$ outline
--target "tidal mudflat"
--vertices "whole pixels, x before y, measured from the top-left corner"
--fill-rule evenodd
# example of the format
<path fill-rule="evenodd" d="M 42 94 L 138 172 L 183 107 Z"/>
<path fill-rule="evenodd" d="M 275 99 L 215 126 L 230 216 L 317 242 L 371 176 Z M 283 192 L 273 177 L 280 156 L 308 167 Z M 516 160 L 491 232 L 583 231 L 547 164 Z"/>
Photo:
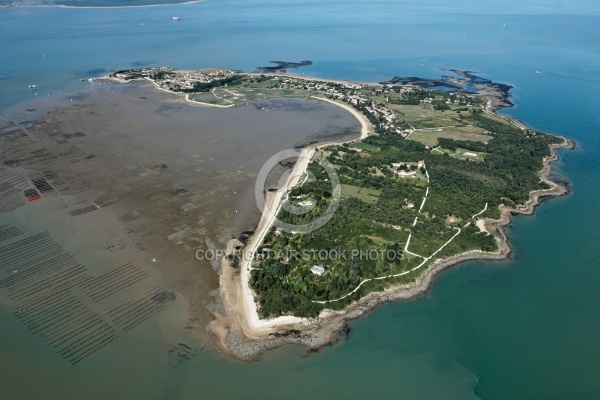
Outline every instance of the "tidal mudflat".
<path fill-rule="evenodd" d="M 37 350 L 46 350 L 47 362 L 81 363 L 98 354 L 110 358 L 111 348 L 118 349 L 126 335 L 149 335 L 166 344 L 166 362 L 175 363 L 192 358 L 207 341 L 206 332 L 219 282 L 216 262 L 195 260 L 194 251 L 224 248 L 227 241 L 256 226 L 260 215 L 254 197 L 254 179 L 264 162 L 278 151 L 316 141 L 341 140 L 358 137 L 359 123 L 346 111 L 322 101 L 286 98 L 256 101 L 226 109 L 199 107 L 145 83 L 121 85 L 98 83 L 98 90 L 18 106 L 4 113 L 0 142 L 0 189 L 2 193 L 0 208 L 0 297 L 5 308 L 36 338 Z"/>

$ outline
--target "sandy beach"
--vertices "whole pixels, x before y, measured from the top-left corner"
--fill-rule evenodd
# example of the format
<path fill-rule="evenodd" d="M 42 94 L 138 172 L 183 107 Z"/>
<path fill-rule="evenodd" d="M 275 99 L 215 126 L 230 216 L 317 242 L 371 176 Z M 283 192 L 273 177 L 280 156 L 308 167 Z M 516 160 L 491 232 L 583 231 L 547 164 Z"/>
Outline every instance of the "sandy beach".
<path fill-rule="evenodd" d="M 569 192 L 567 188 L 550 180 L 551 162 L 558 160 L 556 150 L 560 148 L 573 148 L 575 143 L 563 137 L 564 143 L 551 146 L 552 155 L 544 160 L 544 167 L 540 174 L 540 178 L 551 186 L 546 190 L 532 191 L 528 202 L 517 209 L 501 206 L 501 218 L 497 220 L 479 219 L 476 226 L 494 236 L 498 243 L 499 250 L 493 253 L 480 251 L 471 251 L 444 259 L 438 260 L 425 271 L 414 284 L 397 286 L 379 293 L 371 293 L 340 311 L 324 310 L 317 319 L 311 320 L 290 316 L 286 316 L 265 320 L 259 318 L 252 290 L 249 285 L 251 261 L 246 260 L 241 263 L 239 271 L 232 268 L 227 260 L 223 260 L 221 267 L 221 296 L 224 306 L 224 314 L 211 323 L 209 329 L 222 351 L 236 358 L 247 360 L 255 360 L 266 350 L 279 347 L 286 344 L 299 344 L 315 350 L 339 340 L 346 322 L 358 318 L 381 304 L 394 301 L 414 299 L 424 294 L 431 286 L 436 275 L 446 269 L 471 260 L 500 260 L 508 258 L 512 251 L 504 230 L 505 226 L 509 224 L 511 215 L 522 214 L 532 214 L 537 206 L 544 198 L 563 195 Z M 258 228 L 245 248 L 251 255 L 258 247 L 272 224 L 276 213 L 267 212 L 262 215 Z M 300 175 L 306 168 L 308 162 L 298 162 L 285 186 L 269 197 L 266 209 L 270 209 L 276 204 L 280 204 L 283 194 L 295 185 Z M 361 138 L 367 137 L 369 130 L 368 120 L 347 104 L 321 98 L 320 100 L 331 102 L 351 112 L 361 123 Z M 303 156 L 310 156 L 314 151 L 315 147 L 304 149 Z"/>
<path fill-rule="evenodd" d="M 319 148 L 331 144 L 327 143 L 308 147 L 302 150 L 299 160 L 295 165 L 286 184 L 269 197 L 258 228 L 247 246 L 248 255 L 256 252 L 261 244 L 266 234 L 271 227 L 280 209 L 282 197 L 299 183 L 300 179 L 304 174 L 315 151 Z M 257 312 L 253 294 L 249 285 L 251 260 L 243 260 L 240 266 L 241 276 L 242 296 L 240 300 L 245 318 L 240 318 L 245 322 L 242 326 L 245 334 L 251 337 L 264 334 L 266 329 L 271 328 L 298 323 L 307 323 L 305 319 L 289 316 L 284 316 L 267 320 L 260 319 Z M 332 100 L 318 97 L 313 98 L 334 104 L 352 113 L 361 124 L 361 134 L 358 140 L 366 138 L 369 134 L 369 122 L 362 114 L 346 104 Z M 270 211 L 277 205 L 275 212 Z"/>
<path fill-rule="evenodd" d="M 544 160 L 544 167 L 540 174 L 541 178 L 551 186 L 550 189 L 531 192 L 530 199 L 524 207 L 516 209 L 501 207 L 501 218 L 497 220 L 481 219 L 477 223 L 495 237 L 499 245 L 498 252 L 471 251 L 437 261 L 426 270 L 414 284 L 402 285 L 388 289 L 383 292 L 371 293 L 340 311 L 324 310 L 318 319 L 310 320 L 293 317 L 281 317 L 269 320 L 260 320 L 257 315 L 254 300 L 244 274 L 232 269 L 225 260 L 221 268 L 221 295 L 226 308 L 227 316 L 212 322 L 209 328 L 222 351 L 236 358 L 247 360 L 257 360 L 264 351 L 288 344 L 296 344 L 305 346 L 313 352 L 341 339 L 347 322 L 360 317 L 382 304 L 400 300 L 411 300 L 424 295 L 431 287 L 436 276 L 445 269 L 473 260 L 502 260 L 510 257 L 512 250 L 505 233 L 505 227 L 510 223 L 512 215 L 523 214 L 531 214 L 544 198 L 564 195 L 569 192 L 567 188 L 550 180 L 551 163 L 559 159 L 555 151 L 560 148 L 573 148 L 575 143 L 564 137 L 564 143 L 552 146 L 552 155 Z M 257 240 L 248 244 L 252 248 L 256 248 L 269 225 L 269 220 L 265 220 L 256 236 Z"/>
<path fill-rule="evenodd" d="M 436 261 L 413 284 L 396 286 L 383 292 L 371 293 L 340 311 L 324 310 L 317 319 L 304 319 L 292 316 L 283 316 L 271 319 L 261 319 L 258 314 L 253 292 L 249 284 L 251 272 L 251 260 L 244 258 L 237 269 L 231 267 L 227 259 L 222 260 L 219 269 L 219 299 L 211 310 L 215 317 L 207 328 L 220 350 L 238 359 L 253 360 L 266 350 L 288 344 L 300 344 L 315 350 L 338 339 L 347 321 L 360 317 L 380 304 L 397 300 L 406 300 L 418 297 L 427 291 L 437 274 L 445 269 L 466 261 L 478 259 L 500 260 L 509 257 L 511 249 L 503 229 L 510 222 L 510 216 L 516 214 L 531 214 L 543 198 L 567 194 L 567 188 L 551 181 L 549 177 L 551 162 L 557 160 L 556 149 L 566 147 L 571 148 L 574 144 L 564 137 L 562 144 L 552 146 L 552 155 L 544 160 L 544 167 L 539 177 L 549 185 L 550 189 L 531 192 L 529 201 L 516 209 L 501 207 L 501 218 L 497 220 L 478 219 L 476 223 L 480 229 L 494 235 L 499 245 L 499 250 L 494 253 L 472 251 Z M 317 148 L 332 143 L 321 143 L 302 148 L 300 159 L 294 166 L 287 181 L 274 192 L 267 192 L 266 204 L 254 233 L 244 247 L 244 255 L 252 254 L 258 249 L 267 233 L 272 226 L 286 193 L 296 185 L 305 172 L 312 156 Z M 361 126 L 359 140 L 368 136 L 372 129 L 366 117 L 346 103 L 313 96 L 317 100 L 333 104 L 352 114 Z M 206 105 L 189 99 L 184 93 L 173 93 L 161 88 L 153 82 L 154 88 L 162 92 L 168 92 L 187 103 L 202 107 L 216 107 L 211 104 Z M 498 106 L 496 97 L 489 95 L 486 112 L 498 116 L 494 111 Z M 233 238 L 227 245 L 229 252 L 243 244 Z M 500 116 L 523 130 L 524 124 L 511 118 Z M 316 78 L 292 76 L 308 80 L 321 80 Z"/>
<path fill-rule="evenodd" d="M 124 84 L 105 83 L 78 97 L 67 94 L 49 104 L 36 102 L 7 111 L 6 115 L 15 115 L 14 129 L 2 138 L 1 159 L 9 161 L 0 171 L 24 182 L 43 181 L 51 188 L 34 202 L 14 203 L 20 208 L 12 212 L 9 223 L 29 234 L 46 233 L 86 267 L 81 273 L 92 278 L 114 273 L 115 295 L 98 304 L 78 290 L 73 296 L 101 314 L 128 302 L 143 301 L 148 292 L 154 290 L 168 294 L 164 308 L 170 307 L 170 312 L 147 313 L 147 323 L 168 328 L 152 331 L 159 341 L 188 343 L 192 349 L 210 342 L 206 330 L 221 302 L 215 302 L 220 284 L 216 259 L 197 259 L 195 251 L 222 250 L 238 233 L 254 229 L 260 216 L 254 196 L 254 184 L 261 167 L 274 153 L 310 142 L 354 139 L 359 126 L 354 117 L 341 108 L 325 102 L 294 98 L 261 100 L 259 108 L 251 102 L 228 109 L 207 107 L 156 87 L 145 80 Z M 125 331 L 117 329 L 113 334 L 128 337 Z M 132 313 L 135 322 L 146 321 Z M 131 325 L 131 334 L 142 332 Z M 331 130 L 332 120 L 336 123 L 337 132 Z M 1 203 L 8 204 L 11 198 L 7 196 Z M 31 151 L 39 156 L 29 158 Z"/>
<path fill-rule="evenodd" d="M 251 259 L 243 258 L 238 270 L 233 269 L 227 259 L 223 259 L 221 265 L 221 296 L 226 313 L 213 321 L 209 327 L 221 350 L 236 357 L 249 358 L 241 355 L 240 351 L 244 353 L 247 349 L 244 345 L 242 350 L 231 342 L 243 343 L 246 337 L 253 340 L 262 340 L 262 346 L 260 352 L 267 348 L 276 347 L 280 345 L 264 340 L 276 332 L 300 326 L 305 327 L 314 327 L 314 321 L 292 316 L 282 316 L 277 318 L 265 320 L 259 318 L 253 293 L 249 284 Z M 296 185 L 306 170 L 315 150 L 332 143 L 323 143 L 304 148 L 286 183 L 275 192 L 267 193 L 266 204 L 256 231 L 244 248 L 244 254 L 253 254 L 258 248 L 272 225 L 281 206 L 281 199 L 288 191 Z M 351 113 L 361 124 L 360 137 L 354 140 L 365 139 L 372 131 L 369 121 L 360 113 L 350 106 L 341 102 L 319 97 L 311 98 L 334 104 Z M 228 245 L 228 252 L 236 244 L 237 240 L 232 240 Z M 258 353 L 251 351 L 250 359 Z M 320 342 L 326 343 L 325 337 Z M 270 212 L 275 208 L 275 212 Z"/>

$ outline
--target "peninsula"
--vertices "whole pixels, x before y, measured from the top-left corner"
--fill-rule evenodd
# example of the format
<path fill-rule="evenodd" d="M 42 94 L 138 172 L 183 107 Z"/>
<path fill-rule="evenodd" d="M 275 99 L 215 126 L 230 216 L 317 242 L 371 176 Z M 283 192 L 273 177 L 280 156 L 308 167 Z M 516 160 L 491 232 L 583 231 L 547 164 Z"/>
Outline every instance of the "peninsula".
<path fill-rule="evenodd" d="M 230 242 L 220 272 L 222 311 L 209 328 L 223 350 L 241 359 L 255 359 L 262 351 L 288 343 L 300 343 L 315 350 L 336 340 L 348 320 L 356 318 L 383 302 L 414 297 L 425 291 L 438 271 L 470 259 L 503 259 L 511 253 L 503 228 L 513 213 L 531 214 L 542 197 L 563 195 L 568 188 L 549 179 L 549 163 L 557 159 L 555 148 L 574 146 L 568 139 L 536 131 L 515 120 L 495 114 L 497 109 L 511 105 L 507 95 L 511 87 L 486 80 L 464 71 L 451 71 L 456 75 L 437 81 L 397 77 L 387 82 L 372 84 L 299 77 L 282 73 L 243 73 L 220 69 L 180 71 L 169 68 L 144 68 L 113 72 L 109 78 L 125 82 L 135 79 L 149 79 L 161 89 L 183 95 L 191 102 L 216 107 L 229 107 L 262 98 L 297 97 L 333 102 L 353 113 L 362 125 L 360 137 L 349 143 L 315 143 L 302 147 L 291 159 L 277 161 L 289 169 L 278 185 L 257 187 L 257 195 L 264 194 L 262 216 L 256 230 Z"/>

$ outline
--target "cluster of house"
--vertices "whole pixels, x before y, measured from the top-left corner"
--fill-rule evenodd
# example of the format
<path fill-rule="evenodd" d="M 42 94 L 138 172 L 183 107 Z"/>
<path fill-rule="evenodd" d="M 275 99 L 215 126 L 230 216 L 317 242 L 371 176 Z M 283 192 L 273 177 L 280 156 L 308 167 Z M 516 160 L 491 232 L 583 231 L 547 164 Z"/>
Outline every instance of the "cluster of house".
<path fill-rule="evenodd" d="M 150 68 L 130 69 L 132 70 L 121 71 L 114 74 L 114 78 L 115 77 L 119 79 L 128 80 L 137 78 L 141 77 L 145 78 L 149 78 L 155 75 L 159 72 L 173 73 L 174 69 L 166 67 L 148 67 Z"/>
<path fill-rule="evenodd" d="M 450 93 L 451 97 L 446 99 L 445 103 L 449 105 L 455 104 L 459 104 L 462 102 L 466 104 L 470 104 L 471 102 L 470 98 L 467 96 L 462 94 L 456 93 Z M 431 104 L 435 99 L 432 97 L 428 97 L 421 100 L 421 103 L 427 104 Z"/>
<path fill-rule="evenodd" d="M 190 72 L 180 73 L 168 79 L 156 82 L 160 87 L 172 91 L 178 91 L 186 89 L 193 89 L 196 83 L 207 83 L 226 78 L 232 75 L 232 73 L 228 71 L 217 70 L 212 72 Z"/>
<path fill-rule="evenodd" d="M 289 78 L 285 79 L 280 79 L 278 89 L 290 89 L 316 91 L 322 93 L 329 98 L 346 102 L 354 106 L 363 105 L 366 114 L 369 114 L 376 119 L 381 119 L 381 128 L 393 131 L 405 137 L 411 132 L 411 129 L 405 129 L 397 118 L 396 113 L 387 107 L 378 104 L 356 92 L 359 90 L 369 90 L 369 87 L 354 83 L 340 82 L 323 82 L 301 81 Z M 371 88 L 371 93 L 384 95 L 390 92 L 389 89 L 381 88 Z"/>
<path fill-rule="evenodd" d="M 164 67 L 151 67 L 117 72 L 113 76 L 119 79 L 128 80 L 139 78 L 151 78 L 155 77 L 162 72 L 165 79 L 155 81 L 161 88 L 176 92 L 185 89 L 193 89 L 196 83 L 208 83 L 231 76 L 233 72 L 222 70 L 216 70 L 208 72 L 198 71 L 185 72 L 177 71 L 172 68 Z"/>
<path fill-rule="evenodd" d="M 424 160 L 419 160 L 416 165 L 416 169 L 411 168 L 416 164 L 412 163 L 401 162 L 395 163 L 391 163 L 392 169 L 397 176 L 404 177 L 410 177 L 415 178 L 417 175 L 417 170 L 424 166 Z"/>
<path fill-rule="evenodd" d="M 384 106 L 378 106 L 372 103 L 370 108 L 369 106 L 365 107 L 366 111 L 376 118 L 382 117 L 381 127 L 387 130 L 394 131 L 404 137 L 406 137 L 411 131 L 411 129 L 405 129 L 398 123 L 396 115 L 392 110 Z"/>

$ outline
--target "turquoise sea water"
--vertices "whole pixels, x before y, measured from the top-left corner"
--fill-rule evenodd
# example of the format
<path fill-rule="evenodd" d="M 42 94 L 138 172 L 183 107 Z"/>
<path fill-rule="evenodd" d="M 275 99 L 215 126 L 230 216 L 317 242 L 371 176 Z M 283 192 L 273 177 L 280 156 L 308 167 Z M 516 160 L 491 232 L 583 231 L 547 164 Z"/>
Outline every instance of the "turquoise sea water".
<path fill-rule="evenodd" d="M 448 68 L 477 70 L 486 78 L 515 85 L 511 95 L 517 107 L 503 111 L 537 129 L 566 135 L 577 141 L 577 151 L 560 151 L 561 161 L 553 165 L 556 177 L 570 180 L 573 190 L 569 196 L 544 202 L 533 217 L 517 217 L 507 232 L 514 247 L 513 259 L 502 262 L 471 262 L 443 273 L 426 296 L 412 302 L 385 305 L 352 324 L 348 341 L 306 358 L 302 349 L 286 348 L 268 353 L 260 363 L 243 364 L 225 359 L 209 348 L 180 370 L 169 369 L 160 357 L 165 351 L 150 338 L 136 343 L 121 343 L 124 355 L 117 363 L 102 354 L 76 367 L 59 365 L 35 352 L 26 330 L 10 318 L 3 318 L 0 333 L 0 389 L 2 398 L 103 398 L 158 399 L 259 398 L 530 399 L 600 399 L 600 204 L 600 9 L 594 1 L 503 2 L 469 1 L 453 4 L 443 1 L 266 1 L 210 0 L 203 3 L 162 7 L 107 9 L 22 8 L 0 9 L 0 111 L 36 96 L 42 98 L 69 90 L 86 90 L 93 84 L 78 81 L 112 69 L 143 65 L 168 65 L 180 68 L 223 67 L 251 70 L 272 60 L 313 60 L 313 66 L 297 71 L 306 75 L 376 82 L 396 75 L 438 77 Z M 29 84 L 37 84 L 38 92 L 29 91 Z M 182 17 L 178 24 L 170 18 L 175 15 Z"/>

